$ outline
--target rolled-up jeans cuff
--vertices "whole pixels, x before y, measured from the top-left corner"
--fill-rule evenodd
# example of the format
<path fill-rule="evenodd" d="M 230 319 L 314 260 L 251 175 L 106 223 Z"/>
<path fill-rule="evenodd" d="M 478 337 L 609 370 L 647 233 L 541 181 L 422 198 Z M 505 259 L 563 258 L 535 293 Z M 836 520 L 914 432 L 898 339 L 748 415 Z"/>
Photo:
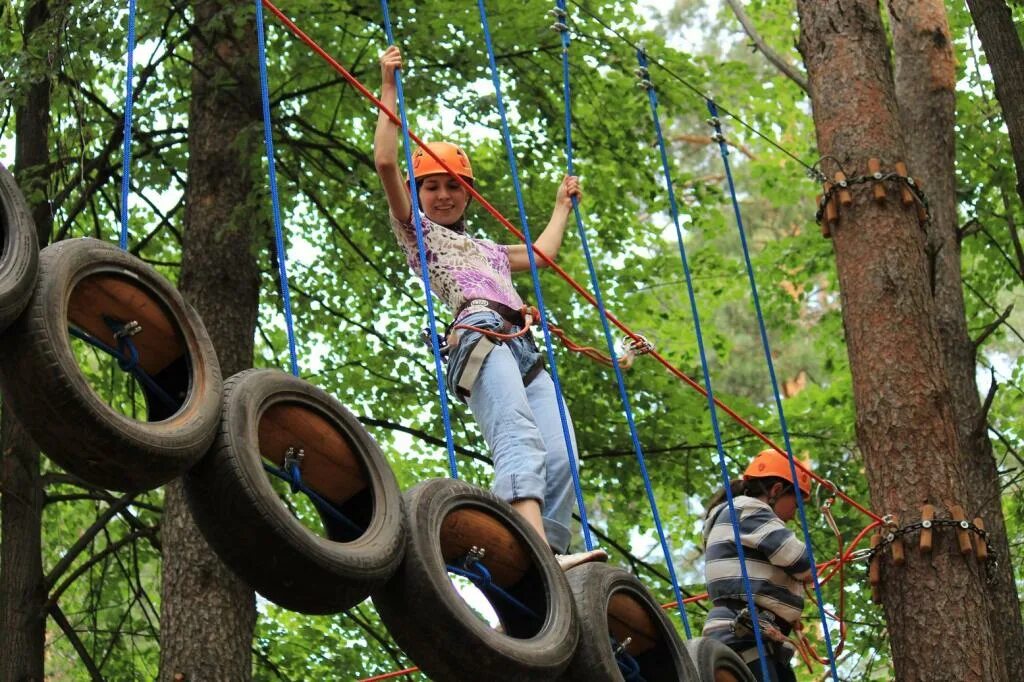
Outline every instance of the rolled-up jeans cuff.
<path fill-rule="evenodd" d="M 569 528 L 561 523 L 550 518 L 544 517 L 543 522 L 547 542 L 555 554 L 564 554 L 568 552 L 571 537 Z"/>
<path fill-rule="evenodd" d="M 539 475 L 532 473 L 511 473 L 495 477 L 493 493 L 506 502 L 513 503 L 529 499 L 537 500 L 543 506 L 545 487 L 545 479 Z"/>

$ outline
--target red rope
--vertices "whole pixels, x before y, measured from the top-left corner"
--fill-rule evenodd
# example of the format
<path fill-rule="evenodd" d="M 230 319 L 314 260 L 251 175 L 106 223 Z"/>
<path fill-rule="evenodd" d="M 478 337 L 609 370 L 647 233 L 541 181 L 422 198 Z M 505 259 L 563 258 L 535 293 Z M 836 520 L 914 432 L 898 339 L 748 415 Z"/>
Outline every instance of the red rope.
<path fill-rule="evenodd" d="M 286 16 L 269 0 L 262 0 L 263 5 L 283 23 L 292 33 L 321 57 L 347 81 L 397 125 L 401 125 L 401 119 L 388 108 L 356 78 Z M 524 235 L 468 182 L 453 169 L 416 134 L 409 130 L 409 137 L 445 169 L 489 213 L 501 224 L 523 242 L 526 242 Z M 773 441 L 754 426 L 717 398 L 713 402 L 744 429 L 781 454 L 787 454 L 785 449 Z M 589 303 L 596 307 L 596 299 L 583 287 L 541 250 L 531 244 L 534 253 L 560 276 Z M 853 507 L 880 523 L 883 519 L 833 487 L 830 482 L 796 462 L 797 466 Z M 657 351 L 653 350 L 649 353 L 675 376 L 706 397 L 707 393 L 704 387 L 674 366 Z M 638 344 L 646 343 L 646 339 L 632 330 L 610 312 L 606 312 L 607 319 Z"/>
<path fill-rule="evenodd" d="M 379 682 L 379 681 L 391 679 L 411 674 L 419 671 L 419 667 L 413 667 L 376 676 L 361 680 L 358 682 Z"/>

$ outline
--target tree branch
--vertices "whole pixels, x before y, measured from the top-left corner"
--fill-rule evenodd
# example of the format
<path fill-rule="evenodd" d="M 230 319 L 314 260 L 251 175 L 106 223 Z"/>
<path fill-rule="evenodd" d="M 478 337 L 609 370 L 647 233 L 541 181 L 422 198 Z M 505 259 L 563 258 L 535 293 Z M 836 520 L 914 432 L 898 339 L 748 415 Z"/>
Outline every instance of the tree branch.
<path fill-rule="evenodd" d="M 1007 320 L 1013 310 L 1014 305 L 1010 304 L 993 322 L 985 326 L 980 333 L 972 342 L 975 353 L 988 337 L 1001 325 Z"/>
<path fill-rule="evenodd" d="M 79 656 L 87 671 L 88 671 L 93 682 L 104 682 L 103 676 L 90 655 L 87 649 L 70 622 L 57 604 L 55 603 L 48 607 L 49 614 L 61 629 L 76 652 Z"/>
<path fill-rule="evenodd" d="M 769 46 L 759 34 L 739 0 L 725 0 L 740 23 L 748 37 L 753 41 L 755 48 L 763 54 L 767 60 L 783 74 L 800 87 L 804 92 L 809 94 L 809 88 L 807 78 Z"/>

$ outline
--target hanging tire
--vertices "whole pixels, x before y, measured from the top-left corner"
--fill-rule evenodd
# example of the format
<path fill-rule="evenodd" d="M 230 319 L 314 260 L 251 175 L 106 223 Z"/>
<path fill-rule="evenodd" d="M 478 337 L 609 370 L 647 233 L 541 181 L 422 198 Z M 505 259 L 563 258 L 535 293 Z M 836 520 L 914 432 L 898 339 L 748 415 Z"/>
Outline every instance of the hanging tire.
<path fill-rule="evenodd" d="M 509 505 L 490 493 L 460 481 L 436 479 L 420 483 L 404 494 L 409 538 L 404 561 L 390 582 L 372 596 L 380 617 L 403 650 L 432 680 L 458 682 L 475 679 L 497 682 L 525 680 L 537 681 L 557 679 L 571 659 L 578 640 L 578 624 L 568 585 L 548 546 Z M 453 586 L 446 566 L 459 563 L 475 546 L 485 551 L 480 562 L 489 570 L 494 583 L 530 612 L 497 598 L 488 598 L 503 628 L 497 630 L 474 613 Z"/>
<path fill-rule="evenodd" d="M 209 453 L 184 477 L 187 500 L 199 528 L 225 564 L 264 597 L 285 608 L 309 614 L 334 614 L 357 604 L 388 580 L 400 563 L 404 549 L 405 534 L 401 494 L 393 474 L 378 446 L 357 419 L 330 395 L 307 382 L 277 370 L 246 370 L 226 380 L 220 431 Z M 363 531 L 351 532 L 324 514 L 322 536 L 298 519 L 277 494 L 264 468 L 264 461 L 282 468 L 288 448 L 302 452 L 301 476 L 304 484 Z"/>
<path fill-rule="evenodd" d="M 647 682 L 699 682 L 696 668 L 668 617 L 644 585 L 633 574 L 614 566 L 602 563 L 588 563 L 572 569 L 566 575 L 575 600 L 581 628 L 580 643 L 563 679 L 567 682 L 622 681 L 631 675 L 623 673 L 623 669 L 638 675 Z M 613 641 L 624 649 L 621 665 L 613 649 Z"/>
<path fill-rule="evenodd" d="M 112 245 L 92 239 L 74 239 L 52 244 L 39 253 L 39 279 L 26 309 L 6 332 L 0 357 L 0 377 L 6 401 L 43 451 L 60 466 L 91 484 L 115 490 L 132 491 L 154 488 L 180 475 L 202 456 L 216 435 L 222 382 L 215 350 L 198 315 L 169 282 L 151 266 Z M 138 352 L 138 366 L 151 378 L 165 405 L 149 387 L 145 389 L 148 422 L 121 414 L 101 399 L 88 382 L 72 348 L 69 326 L 111 346 L 117 344 L 110 324 L 122 325 L 133 321 L 142 325 L 131 339 Z"/>
<path fill-rule="evenodd" d="M 13 176 L 4 166 L 0 164 L 0 333 L 21 313 L 29 301 L 36 279 L 38 267 L 38 247 L 36 231 L 29 207 Z"/>
<path fill-rule="evenodd" d="M 756 679 L 742 659 L 736 652 L 720 641 L 709 637 L 700 637 L 687 641 L 686 647 L 696 665 L 700 682 L 755 682 Z"/>

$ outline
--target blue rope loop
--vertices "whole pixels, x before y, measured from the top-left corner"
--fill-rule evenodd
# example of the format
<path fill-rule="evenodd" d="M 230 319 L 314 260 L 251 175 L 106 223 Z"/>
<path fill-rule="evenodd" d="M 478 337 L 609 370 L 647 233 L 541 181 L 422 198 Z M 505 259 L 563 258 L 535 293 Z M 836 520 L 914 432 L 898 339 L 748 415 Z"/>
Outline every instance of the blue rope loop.
<path fill-rule="evenodd" d="M 544 620 L 541 616 L 503 589 L 493 583 L 491 574 L 479 557 L 469 553 L 458 563 L 462 565 L 446 565 L 448 572 L 470 580 L 479 589 L 487 595 L 493 596 L 507 603 L 526 616 L 538 621 Z"/>
<path fill-rule="evenodd" d="M 775 370 L 763 312 L 761 307 L 752 263 L 738 199 L 729 161 L 729 154 L 718 115 L 717 105 L 709 98 L 706 102 L 724 166 L 743 254 L 747 274 L 757 319 L 762 346 L 778 413 L 791 475 L 791 480 L 795 482 L 798 478 L 790 437 Z M 795 496 L 806 550 L 810 561 L 815 595 L 827 649 L 832 679 L 839 679 L 832 643 L 823 602 L 823 597 L 812 545 L 803 497 L 797 489 Z"/>
<path fill-rule="evenodd" d="M 333 521 L 342 526 L 354 539 L 359 537 L 365 533 L 365 529 L 359 526 L 338 509 L 334 504 L 320 496 L 303 482 L 297 461 L 287 462 L 286 468 L 283 469 L 263 461 L 264 470 L 288 484 L 293 493 L 301 493 L 307 496 L 318 511 L 326 515 Z"/>
<path fill-rule="evenodd" d="M 75 327 L 68 327 L 68 331 L 72 336 L 81 340 L 111 356 L 122 370 L 133 375 L 152 396 L 156 398 L 174 413 L 181 405 L 181 401 L 176 400 L 171 396 L 138 365 L 140 356 L 136 347 L 129 337 L 119 338 L 117 348 L 111 346 L 83 331 Z M 104 318 L 110 325 L 109 318 Z"/>
<path fill-rule="evenodd" d="M 590 551 L 594 548 L 582 490 L 577 462 L 562 391 L 556 356 L 554 352 L 548 321 L 548 315 L 540 282 L 535 253 L 531 247 L 533 243 L 523 196 L 518 167 L 501 89 L 501 84 L 486 11 L 483 0 L 478 0 L 478 7 L 487 50 L 490 69 L 502 126 L 502 133 L 515 191 L 521 227 L 525 240 L 535 298 L 540 314 L 540 321 L 545 343 L 545 348 L 555 391 L 558 411 L 568 457 L 570 470 L 586 549 Z"/>
<path fill-rule="evenodd" d="M 600 285 L 588 242 L 577 199 L 573 198 L 573 211 L 578 232 L 586 260 L 608 350 L 636 456 L 672 586 L 687 639 L 692 637 L 691 631 L 676 573 L 672 555 L 661 520 L 634 418 L 616 350 L 616 344 L 611 331 Z M 564 126 L 566 141 L 566 161 L 568 175 L 575 175 L 573 146 L 571 132 L 571 97 L 569 71 L 569 31 L 562 31 L 561 36 L 563 46 L 562 55 Z M 566 12 L 565 0 L 558 0 L 558 7 L 561 11 Z"/>
<path fill-rule="evenodd" d="M 451 479 L 458 479 L 458 470 L 455 455 L 454 444 L 439 341 L 438 328 L 431 291 L 430 279 L 418 195 L 417 191 L 410 191 L 413 224 L 416 237 L 421 273 L 426 301 L 429 327 L 428 333 L 434 357 L 435 372 L 445 432 L 447 453 Z M 410 179 L 413 175 L 412 142 L 409 133 L 408 119 L 401 70 L 397 68 L 395 72 L 398 104 L 406 162 Z M 388 2 L 387 0 L 381 0 L 384 28 L 388 45 L 395 44 Z"/>
<path fill-rule="evenodd" d="M 676 232 L 678 248 L 685 279 L 701 364 L 707 401 L 716 444 L 719 465 L 732 525 L 734 542 L 737 549 L 748 607 L 755 616 L 754 634 L 764 680 L 771 679 L 768 668 L 767 656 L 760 628 L 757 624 L 755 604 L 739 528 L 739 520 L 732 496 L 714 395 L 700 322 L 700 317 L 679 219 L 678 203 L 675 195 L 666 147 L 657 110 L 658 105 L 655 91 L 653 87 L 646 89 L 656 132 L 670 205 L 670 210 Z M 648 63 L 646 52 L 638 48 L 637 57 L 640 69 L 647 69 Z"/>
<path fill-rule="evenodd" d="M 625 682 L 646 682 L 641 673 L 642 672 L 638 661 L 625 650 L 625 645 L 615 640 L 614 637 L 609 637 L 611 645 L 614 654 L 616 663 Z"/>
<path fill-rule="evenodd" d="M 271 193 L 276 255 L 278 263 L 278 273 L 287 333 L 291 373 L 298 378 L 299 374 L 293 316 L 287 267 L 287 257 L 282 224 L 276 174 L 275 156 L 272 133 L 267 69 L 264 20 L 261 0 L 255 0 L 262 110 L 266 154 L 268 163 L 269 188 Z"/>
<path fill-rule="evenodd" d="M 133 106 L 134 50 L 136 42 L 136 0 L 129 0 L 128 32 L 127 39 L 125 92 L 125 105 L 123 127 L 123 159 L 122 163 L 121 212 L 121 229 L 119 239 L 119 246 L 123 251 L 128 249 L 128 201 L 130 190 L 132 127 L 133 119 Z"/>

